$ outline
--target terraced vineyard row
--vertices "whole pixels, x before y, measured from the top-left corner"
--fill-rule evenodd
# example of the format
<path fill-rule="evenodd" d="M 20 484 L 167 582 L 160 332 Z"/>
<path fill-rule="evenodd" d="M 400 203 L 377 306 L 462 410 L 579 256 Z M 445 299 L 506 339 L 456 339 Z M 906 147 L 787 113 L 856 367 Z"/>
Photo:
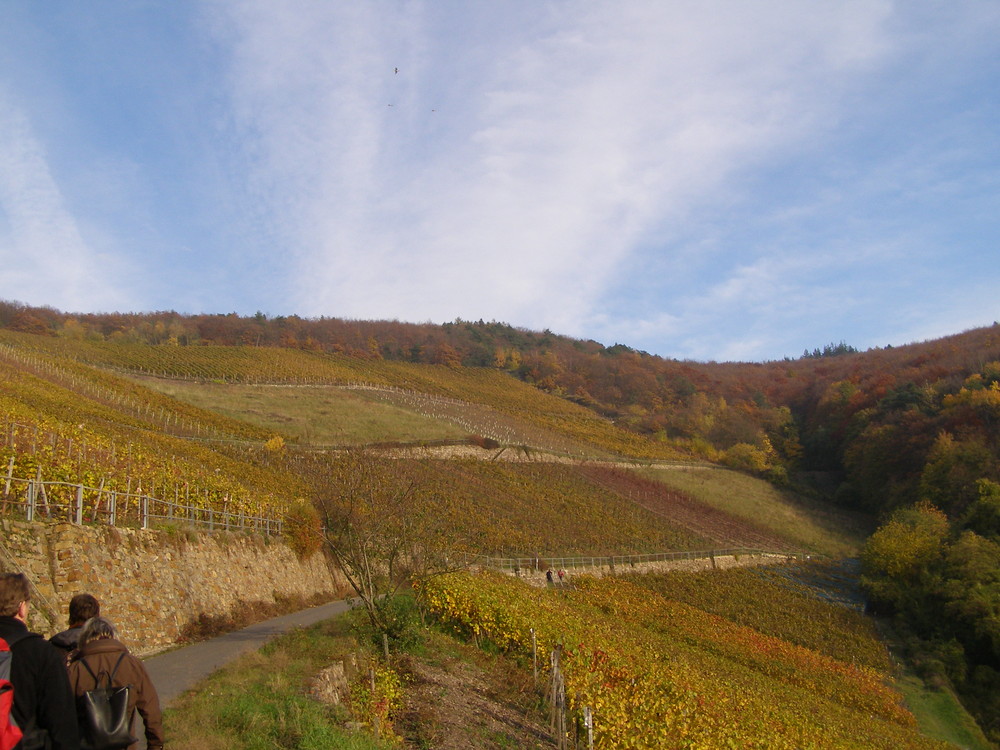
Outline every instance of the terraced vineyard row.
<path fill-rule="evenodd" d="M 422 492 L 436 497 L 436 513 L 447 516 L 447 527 L 459 551 L 501 556 L 649 553 L 672 549 L 705 549 L 706 541 L 592 483 L 576 472 L 573 466 L 563 464 L 491 462 L 472 459 L 398 459 L 390 464 L 381 461 L 376 471 L 403 472 Z M 337 459 L 332 460 L 328 473 L 336 477 Z"/>
<path fill-rule="evenodd" d="M 884 672 L 891 670 L 889 657 L 872 621 L 850 606 L 831 606 L 829 597 L 803 582 L 817 576 L 828 575 L 829 566 L 818 562 L 800 562 L 778 566 L 766 566 L 699 573 L 640 575 L 629 580 L 669 599 L 685 603 L 764 633 L 819 652 L 848 663 L 855 663 Z M 768 607 L 747 606 L 747 601 L 754 601 L 756 591 L 766 592 Z"/>
<path fill-rule="evenodd" d="M 144 493 L 168 499 L 184 499 L 196 506 L 256 514 L 284 507 L 299 489 L 291 476 L 268 471 L 216 450 L 206 443 L 165 434 L 159 424 L 203 423 L 205 432 L 238 434 L 244 437 L 256 435 L 251 427 L 167 399 L 114 376 L 98 373 L 72 373 L 72 365 L 50 369 L 50 363 L 28 363 L 0 356 L 0 464 L 5 476 L 82 485 L 123 493 Z M 95 398 L 84 395 L 96 391 Z"/>
<path fill-rule="evenodd" d="M 164 397 L 153 390 L 139 386 L 127 379 L 65 359 L 54 358 L 43 353 L 31 352 L 0 343 L 0 365 L 9 373 L 18 373 L 22 389 L 27 387 L 25 376 L 32 376 L 37 380 L 34 393 L 26 394 L 37 396 L 42 383 L 48 388 L 57 387 L 85 397 L 85 403 L 81 403 L 80 408 L 85 409 L 89 403 L 106 407 L 104 416 L 132 426 L 156 430 L 176 435 L 230 439 L 264 440 L 270 435 L 249 424 L 229 419 L 207 411 L 191 408 L 181 402 Z"/>
<path fill-rule="evenodd" d="M 563 645 L 562 668 L 571 712 L 592 711 L 595 748 L 770 748 L 881 748 L 888 750 L 940 748 L 944 745 L 920 736 L 899 695 L 886 685 L 886 674 L 870 667 L 850 664 L 667 598 L 624 579 L 579 579 L 574 590 L 537 589 L 504 575 L 462 573 L 430 579 L 421 585 L 420 596 L 431 613 L 460 632 L 484 640 L 531 663 L 533 637 L 540 647 L 539 663 L 545 665 L 555 644 Z M 768 588 L 758 585 L 740 596 L 744 606 L 771 607 Z"/>
<path fill-rule="evenodd" d="M 671 489 L 658 482 L 641 477 L 632 472 L 622 469 L 597 466 L 581 466 L 580 471 L 592 481 L 613 491 L 653 513 L 670 519 L 672 523 L 717 545 L 780 550 L 787 549 L 790 543 L 782 537 L 743 519 L 738 519 L 695 500 L 688 495 Z"/>

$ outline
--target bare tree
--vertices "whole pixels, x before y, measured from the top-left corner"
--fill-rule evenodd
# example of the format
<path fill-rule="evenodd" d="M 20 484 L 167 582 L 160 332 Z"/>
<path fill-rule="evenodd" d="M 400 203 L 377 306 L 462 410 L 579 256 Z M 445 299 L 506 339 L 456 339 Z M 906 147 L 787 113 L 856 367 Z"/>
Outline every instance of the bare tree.
<path fill-rule="evenodd" d="M 315 503 L 322 519 L 325 546 L 363 603 L 374 631 L 392 635 L 393 623 L 389 608 L 392 598 L 415 579 L 453 569 L 456 564 L 457 542 L 445 499 L 435 488 L 433 473 L 424 462 L 405 461 L 381 457 L 373 451 L 359 449 L 346 452 L 317 465 L 311 473 L 315 492 Z"/>

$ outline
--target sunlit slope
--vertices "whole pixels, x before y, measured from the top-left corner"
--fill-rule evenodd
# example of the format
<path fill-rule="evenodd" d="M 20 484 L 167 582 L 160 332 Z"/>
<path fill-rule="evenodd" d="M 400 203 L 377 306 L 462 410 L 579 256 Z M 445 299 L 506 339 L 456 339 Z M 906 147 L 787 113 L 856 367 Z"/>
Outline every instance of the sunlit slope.
<path fill-rule="evenodd" d="M 447 508 L 456 539 L 474 539 L 479 552 L 499 556 L 599 556 L 657 552 L 667 550 L 704 550 L 712 547 L 713 543 L 659 515 L 651 513 L 618 494 L 590 481 L 573 466 L 555 463 L 513 463 L 466 459 L 454 460 L 409 461 L 411 476 L 447 499 Z"/>
<path fill-rule="evenodd" d="M 4 430 L 2 465 L 12 476 L 78 483 L 107 490 L 137 490 L 166 499 L 180 498 L 200 507 L 281 514 L 295 498 L 310 496 L 301 476 L 267 445 L 275 435 L 285 435 L 288 449 L 463 440 L 470 435 L 491 436 L 486 427 L 503 420 L 517 431 L 508 452 L 529 460 L 536 454 L 521 446 L 599 458 L 612 456 L 612 446 L 629 457 L 654 444 L 618 429 L 584 409 L 534 389 L 495 371 L 361 361 L 288 350 L 212 347 L 162 347 L 173 367 L 179 368 L 186 354 L 220 366 L 228 360 L 246 381 L 256 352 L 286 373 L 313 371 L 341 384 L 321 385 L 229 383 L 233 376 L 203 380 L 172 380 L 109 369 L 116 351 L 124 364 L 152 347 L 73 342 L 0 332 L 0 417 Z M 630 483 L 608 478 L 615 471 L 635 477 L 624 469 L 481 460 L 431 460 L 411 460 L 414 473 L 449 499 L 456 536 L 470 540 L 468 551 L 493 555 L 604 555 L 745 546 L 779 549 L 829 549 L 818 544 L 799 545 L 795 536 L 764 530 L 733 513 L 700 505 L 689 497 L 667 509 L 641 502 Z M 585 439 L 539 423 L 544 419 L 559 420 Z M 498 450 L 480 451 L 483 459 L 497 458 Z M 367 380 L 350 380 L 360 372 L 369 372 Z M 83 362 L 104 356 L 101 366 Z"/>
<path fill-rule="evenodd" d="M 543 668 L 556 644 L 564 644 L 561 666 L 570 710 L 582 714 L 584 707 L 592 709 L 596 748 L 775 748 L 876 748 L 891 750 L 946 747 L 921 735 L 898 693 L 888 686 L 889 676 L 885 670 L 844 661 L 666 597 L 625 579 L 578 579 L 573 589 L 536 589 L 508 576 L 460 573 L 426 580 L 421 593 L 429 610 L 457 630 L 524 658 L 530 665 L 533 642 L 537 642 Z M 748 586 L 740 594 L 745 607 L 772 607 L 766 589 Z"/>
<path fill-rule="evenodd" d="M 309 496 L 309 491 L 282 452 L 272 453 L 264 444 L 274 433 L 170 397 L 123 376 L 37 351 L 29 353 L 0 346 L 0 414 L 4 437 L 0 459 L 13 477 L 44 479 L 120 491 L 131 490 L 169 499 L 177 498 L 198 506 L 281 514 L 296 497 Z M 447 500 L 451 526 L 467 552 L 494 555 L 604 555 L 652 552 L 674 549 L 706 549 L 710 541 L 636 505 L 621 495 L 590 481 L 571 464 L 394 458 L 392 462 L 406 464 L 415 481 Z"/>
<path fill-rule="evenodd" d="M 284 509 L 289 500 L 301 492 L 293 476 L 246 461 L 233 450 L 220 450 L 232 441 L 262 443 L 270 436 L 259 428 L 169 398 L 113 374 L 37 352 L 29 355 L 0 345 L 0 426 L 3 430 L 0 453 L 5 474 L 14 477 L 83 484 L 108 491 L 139 491 L 163 498 L 177 498 L 199 507 L 226 507 L 233 511 L 257 513 Z"/>
<path fill-rule="evenodd" d="M 582 406 L 546 393 L 493 369 L 440 366 L 369 359 L 283 348 L 202 346 L 153 346 L 114 342 L 53 339 L 0 332 L 0 342 L 8 341 L 22 349 L 32 348 L 73 358 L 81 362 L 129 373 L 153 375 L 158 377 L 222 383 L 338 386 L 364 390 L 393 406 L 447 421 L 501 442 L 575 454 L 604 455 L 611 454 L 641 458 L 680 458 L 675 448 L 619 428 Z"/>
<path fill-rule="evenodd" d="M 661 487 L 681 493 L 702 505 L 723 512 L 735 520 L 780 536 L 801 549 L 834 557 L 854 556 L 858 554 L 870 529 L 866 518 L 787 490 L 783 490 L 764 480 L 731 470 L 716 467 L 712 468 L 642 469 L 635 473 L 644 480 L 633 496 L 648 507 L 655 509 L 666 503 Z"/>
<path fill-rule="evenodd" d="M 326 447 L 342 447 L 397 443 L 410 444 L 461 441 L 477 430 L 471 430 L 455 422 L 391 404 L 379 398 L 380 391 L 320 385 L 292 386 L 270 385 L 247 385 L 167 379 L 139 376 L 137 381 L 171 397 L 257 426 L 301 446 Z"/>

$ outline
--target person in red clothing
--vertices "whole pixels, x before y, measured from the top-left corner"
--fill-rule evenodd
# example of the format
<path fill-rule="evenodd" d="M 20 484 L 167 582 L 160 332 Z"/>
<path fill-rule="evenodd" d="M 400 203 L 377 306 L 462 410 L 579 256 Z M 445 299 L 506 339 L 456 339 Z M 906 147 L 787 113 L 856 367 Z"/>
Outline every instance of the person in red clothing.
<path fill-rule="evenodd" d="M 137 709 L 143 720 L 148 750 L 162 750 L 164 743 L 161 712 L 157 692 L 142 662 L 130 653 L 124 644 L 119 641 L 117 632 L 112 623 L 103 617 L 93 617 L 84 624 L 78 643 L 78 651 L 69 666 L 69 681 L 75 695 L 79 696 L 98 687 L 95 677 L 114 674 L 111 687 L 132 686 L 129 698 L 128 712 L 131 717 L 132 736 L 135 736 L 135 713 Z M 140 746 L 138 742 L 129 746 L 129 750 L 135 750 Z"/>
<path fill-rule="evenodd" d="M 10 681 L 14 689 L 12 715 L 24 735 L 16 750 L 33 750 L 44 748 L 55 750 L 79 750 L 80 742 L 77 725 L 75 701 L 67 678 L 64 655 L 40 635 L 27 631 L 27 618 L 30 599 L 29 579 L 23 573 L 1 573 L 0 578 L 0 636 L 10 644 L 12 656 Z"/>

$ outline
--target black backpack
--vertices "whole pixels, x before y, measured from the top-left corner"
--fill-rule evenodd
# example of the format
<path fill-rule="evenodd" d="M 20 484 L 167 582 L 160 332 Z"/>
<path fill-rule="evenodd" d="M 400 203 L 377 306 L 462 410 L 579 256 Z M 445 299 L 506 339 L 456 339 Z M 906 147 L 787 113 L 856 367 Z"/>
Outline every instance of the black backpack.
<path fill-rule="evenodd" d="M 77 710 L 80 729 L 82 750 L 121 750 L 138 741 L 131 734 L 131 716 L 128 710 L 129 699 L 132 685 L 113 687 L 114 676 L 126 654 L 123 651 L 110 674 L 102 670 L 97 676 L 83 657 L 80 662 L 94 680 L 95 688 L 82 694 L 77 700 Z M 101 677 L 106 681 L 102 688 Z"/>

